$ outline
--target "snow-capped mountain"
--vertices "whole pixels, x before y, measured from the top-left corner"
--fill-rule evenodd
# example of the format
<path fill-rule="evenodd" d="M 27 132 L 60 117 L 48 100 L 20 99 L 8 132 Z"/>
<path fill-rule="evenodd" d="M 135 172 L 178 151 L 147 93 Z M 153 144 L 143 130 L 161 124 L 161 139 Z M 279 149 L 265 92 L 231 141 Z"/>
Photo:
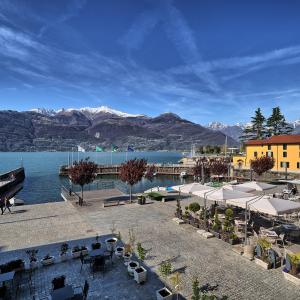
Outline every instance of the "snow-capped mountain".
<path fill-rule="evenodd" d="M 69 112 L 74 112 L 78 111 L 91 116 L 96 115 L 102 113 L 115 115 L 121 117 L 127 118 L 132 117 L 140 117 L 145 115 L 137 114 L 131 114 L 123 112 L 110 108 L 107 106 L 101 106 L 99 107 L 94 107 L 96 108 L 89 107 L 85 107 L 77 109 L 73 108 L 64 109 L 56 110 L 51 109 L 39 108 L 31 109 L 30 111 L 38 113 L 49 116 L 53 116 L 60 113 Z"/>

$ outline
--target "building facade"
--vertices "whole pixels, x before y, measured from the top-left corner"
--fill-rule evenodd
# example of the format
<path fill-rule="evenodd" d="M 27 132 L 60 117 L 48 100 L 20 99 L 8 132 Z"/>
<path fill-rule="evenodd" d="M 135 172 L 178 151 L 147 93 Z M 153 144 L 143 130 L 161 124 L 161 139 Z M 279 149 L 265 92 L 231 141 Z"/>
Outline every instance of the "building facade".
<path fill-rule="evenodd" d="M 275 162 L 274 169 L 273 167 L 272 171 L 284 172 L 282 171 L 295 172 L 300 172 L 300 135 L 281 135 L 277 136 L 273 136 L 269 138 L 262 140 L 250 140 L 245 143 L 245 155 L 241 156 L 233 156 L 233 164 L 235 169 L 239 168 L 250 169 L 250 161 L 263 156 L 269 156 L 274 158 Z"/>

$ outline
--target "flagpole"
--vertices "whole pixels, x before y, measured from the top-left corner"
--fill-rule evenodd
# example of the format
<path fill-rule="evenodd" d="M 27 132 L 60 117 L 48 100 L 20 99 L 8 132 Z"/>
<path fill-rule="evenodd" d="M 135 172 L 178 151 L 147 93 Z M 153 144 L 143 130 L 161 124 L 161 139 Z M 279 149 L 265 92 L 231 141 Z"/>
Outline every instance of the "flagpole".
<path fill-rule="evenodd" d="M 124 152 L 127 154 L 125 154 L 126 156 L 125 157 L 127 158 L 125 159 L 127 162 L 128 158 L 128 151 Z"/>
<path fill-rule="evenodd" d="M 112 164 L 112 155 L 113 151 L 111 151 L 111 166 Z"/>

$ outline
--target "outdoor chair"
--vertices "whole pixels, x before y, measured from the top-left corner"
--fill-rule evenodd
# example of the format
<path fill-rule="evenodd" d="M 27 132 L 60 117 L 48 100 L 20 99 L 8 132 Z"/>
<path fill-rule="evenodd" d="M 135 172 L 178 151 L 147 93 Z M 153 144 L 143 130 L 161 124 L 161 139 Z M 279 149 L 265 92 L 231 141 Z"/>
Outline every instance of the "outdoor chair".
<path fill-rule="evenodd" d="M 92 265 L 92 270 L 93 276 L 94 278 L 94 273 L 98 271 L 104 271 L 105 269 L 105 258 L 103 257 L 97 257 L 93 260 Z"/>
<path fill-rule="evenodd" d="M 86 279 L 85 281 L 83 289 L 81 286 L 73 288 L 76 289 L 80 289 L 80 292 L 79 293 L 75 293 L 75 294 L 72 298 L 72 300 L 86 300 L 89 292 L 89 285 L 87 281 Z"/>
<path fill-rule="evenodd" d="M 80 272 L 80 274 L 84 265 L 88 264 L 90 265 L 92 261 L 93 260 L 89 257 L 84 256 L 81 252 L 80 257 L 81 265 Z"/>
<path fill-rule="evenodd" d="M 273 248 L 269 249 L 268 254 L 269 261 L 271 262 L 272 268 L 276 269 L 274 268 L 281 266 L 282 262 L 282 257 L 280 251 L 279 253 L 273 249 L 271 249 Z"/>

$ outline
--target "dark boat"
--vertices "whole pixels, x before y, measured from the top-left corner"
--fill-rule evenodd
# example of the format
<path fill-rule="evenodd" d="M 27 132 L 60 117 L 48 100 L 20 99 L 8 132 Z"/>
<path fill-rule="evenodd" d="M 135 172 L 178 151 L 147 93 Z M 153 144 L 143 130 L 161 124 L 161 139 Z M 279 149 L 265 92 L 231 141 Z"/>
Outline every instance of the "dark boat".
<path fill-rule="evenodd" d="M 0 196 L 1 198 L 6 197 L 10 199 L 16 195 L 23 188 L 23 184 L 25 177 L 25 171 L 23 167 L 16 169 L 8 172 L 4 174 L 0 175 Z"/>

